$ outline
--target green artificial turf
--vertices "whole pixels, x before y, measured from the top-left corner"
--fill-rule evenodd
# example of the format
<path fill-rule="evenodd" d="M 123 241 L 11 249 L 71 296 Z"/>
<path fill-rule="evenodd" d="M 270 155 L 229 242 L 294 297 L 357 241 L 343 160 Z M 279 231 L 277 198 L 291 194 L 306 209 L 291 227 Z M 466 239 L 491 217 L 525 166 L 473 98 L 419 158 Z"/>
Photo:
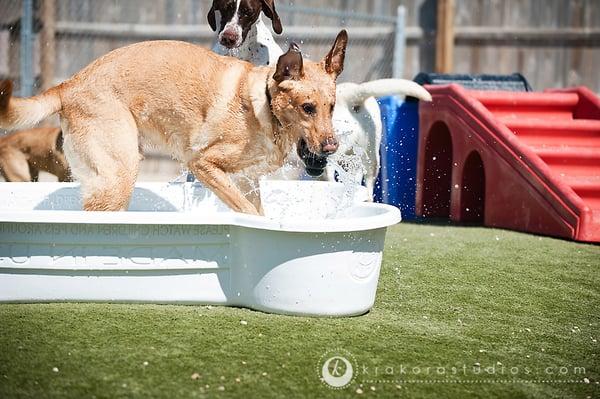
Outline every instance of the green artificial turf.
<path fill-rule="evenodd" d="M 88 304 L 50 304 L 0 305 L 0 398 L 27 397 L 117 398 L 148 397 L 181 398 L 228 396 L 237 397 L 428 397 L 587 398 L 600 397 L 599 327 L 600 323 L 600 247 L 494 229 L 408 224 L 402 224 L 389 229 L 376 303 L 371 312 L 360 317 L 331 319 L 288 317 L 226 307 Z M 344 390 L 329 389 L 318 378 L 321 357 L 329 350 L 345 350 L 353 356 L 355 380 Z"/>

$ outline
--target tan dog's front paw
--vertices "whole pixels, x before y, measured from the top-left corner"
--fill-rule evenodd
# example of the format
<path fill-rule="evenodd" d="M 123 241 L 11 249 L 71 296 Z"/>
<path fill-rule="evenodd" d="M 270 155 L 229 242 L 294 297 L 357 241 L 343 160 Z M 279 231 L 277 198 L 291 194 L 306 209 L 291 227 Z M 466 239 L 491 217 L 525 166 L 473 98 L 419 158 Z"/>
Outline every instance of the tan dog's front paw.
<path fill-rule="evenodd" d="M 246 206 L 243 206 L 240 210 L 241 213 L 249 214 L 250 215 L 261 216 L 262 214 L 262 212 L 257 210 L 254 205 L 250 204 Z"/>

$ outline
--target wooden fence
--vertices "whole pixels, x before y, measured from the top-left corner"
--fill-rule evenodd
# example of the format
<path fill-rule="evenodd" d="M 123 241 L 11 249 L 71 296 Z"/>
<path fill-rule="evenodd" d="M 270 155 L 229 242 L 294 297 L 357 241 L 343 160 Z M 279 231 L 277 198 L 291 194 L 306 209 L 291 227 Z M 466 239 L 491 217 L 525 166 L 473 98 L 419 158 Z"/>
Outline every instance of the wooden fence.
<path fill-rule="evenodd" d="M 436 54 L 439 62 L 448 44 L 452 45 L 452 58 L 445 70 L 461 73 L 510 73 L 518 71 L 524 74 L 536 89 L 585 84 L 600 93 L 600 80 L 596 71 L 600 61 L 600 0 L 452 0 L 451 18 L 441 22 L 438 9 L 445 0 L 305 0 L 301 2 L 278 1 L 285 31 L 278 41 L 303 40 L 304 50 L 314 58 L 319 57 L 326 51 L 336 30 L 341 26 L 347 26 L 352 38 L 345 80 L 360 80 L 392 76 L 396 11 L 399 4 L 406 7 L 406 45 L 403 77 L 411 78 L 420 71 L 436 71 Z M 194 41 L 209 46 L 214 36 L 207 26 L 205 16 L 210 5 L 210 0 L 125 0 L 117 2 L 106 0 L 50 0 L 55 3 L 56 63 L 53 81 L 64 79 L 99 55 L 126 43 L 153 38 L 174 38 Z M 14 26 L 20 15 L 20 0 L 0 0 L 0 27 L 13 27 L 12 34 L 0 32 L 0 75 L 18 79 L 19 68 L 18 45 L 19 34 Z M 439 36 L 446 32 L 437 26 L 448 26 L 448 20 L 454 31 L 440 42 Z M 36 62 L 36 72 L 41 72 L 40 63 Z M 37 15 L 42 16 L 44 10 L 41 6 Z"/>

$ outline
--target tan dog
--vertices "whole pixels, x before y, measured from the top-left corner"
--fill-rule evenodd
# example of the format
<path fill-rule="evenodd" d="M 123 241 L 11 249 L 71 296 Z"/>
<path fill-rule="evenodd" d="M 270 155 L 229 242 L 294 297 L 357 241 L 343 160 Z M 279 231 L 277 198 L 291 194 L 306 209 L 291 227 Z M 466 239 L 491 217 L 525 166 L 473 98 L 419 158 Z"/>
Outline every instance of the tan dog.
<path fill-rule="evenodd" d="M 0 127 L 9 129 L 33 124 L 59 111 L 64 135 L 64 149 L 73 175 L 82 185 L 84 210 L 123 210 L 127 208 L 137 176 L 140 156 L 138 149 L 141 139 L 166 147 L 174 157 L 186 163 L 197 179 L 211 189 L 234 210 L 257 215 L 260 205 L 249 201 L 233 183 L 230 174 L 243 174 L 255 180 L 261 175 L 280 167 L 295 141 L 305 140 L 310 151 L 319 154 L 333 153 L 337 148 L 331 121 L 335 98 L 335 80 L 342 71 L 348 37 L 346 31 L 341 31 L 331 50 L 320 63 L 304 62 L 298 48 L 294 45 L 271 67 L 255 67 L 248 62 L 217 55 L 203 48 L 185 42 L 167 41 L 142 42 L 115 50 L 100 58 L 66 81 L 38 96 L 25 99 L 11 98 L 12 86 L 9 81 L 0 81 Z"/>
<path fill-rule="evenodd" d="M 0 171 L 5 180 L 11 182 L 23 182 L 38 181 L 39 172 L 44 171 L 54 175 L 62 182 L 70 181 L 68 165 L 63 152 L 63 136 L 60 128 L 52 127 L 25 130 L 0 137 Z"/>

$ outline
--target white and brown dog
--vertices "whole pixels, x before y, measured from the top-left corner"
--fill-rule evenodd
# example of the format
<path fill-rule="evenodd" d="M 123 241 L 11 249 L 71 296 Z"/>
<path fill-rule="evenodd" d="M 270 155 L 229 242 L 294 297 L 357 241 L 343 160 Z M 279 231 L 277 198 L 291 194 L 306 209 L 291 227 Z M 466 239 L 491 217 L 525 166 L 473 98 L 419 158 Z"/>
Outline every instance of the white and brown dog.
<path fill-rule="evenodd" d="M 282 34 L 282 25 L 273 0 L 214 0 L 207 16 L 209 24 L 213 31 L 218 32 L 218 37 L 213 50 L 219 54 L 234 56 L 243 60 L 251 62 L 256 65 L 274 65 L 283 53 L 262 19 L 261 12 L 271 19 L 273 31 L 278 34 Z"/>
<path fill-rule="evenodd" d="M 253 179 L 280 167 L 294 144 L 302 139 L 312 153 L 329 154 L 337 150 L 331 119 L 335 102 L 335 81 L 342 71 L 348 39 L 346 31 L 341 31 L 329 52 L 320 63 L 305 61 L 295 44 L 279 59 L 276 66 L 256 67 L 249 63 L 229 57 L 224 57 L 189 43 L 173 41 L 148 41 L 120 48 L 101 57 L 68 80 L 33 98 L 13 98 L 11 81 L 0 81 L 0 128 L 11 129 L 33 125 L 55 113 L 59 113 L 64 136 L 64 150 L 73 175 L 81 183 L 84 209 L 114 211 L 127 209 L 139 168 L 141 139 L 167 148 L 172 156 L 185 163 L 198 179 L 234 210 L 251 214 L 260 213 L 260 203 L 249 201 L 232 182 L 230 175 L 240 172 Z"/>

